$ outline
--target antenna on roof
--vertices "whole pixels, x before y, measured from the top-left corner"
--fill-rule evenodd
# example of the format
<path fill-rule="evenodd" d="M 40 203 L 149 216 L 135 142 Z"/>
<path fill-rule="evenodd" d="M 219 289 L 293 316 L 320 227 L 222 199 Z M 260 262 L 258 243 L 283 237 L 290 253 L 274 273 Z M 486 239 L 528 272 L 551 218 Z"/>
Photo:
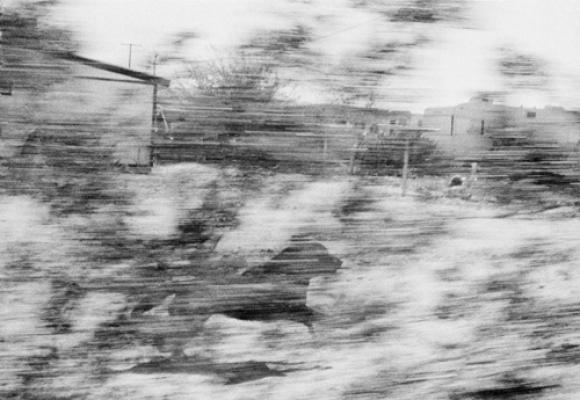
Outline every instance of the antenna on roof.
<path fill-rule="evenodd" d="M 128 65 L 129 70 L 131 67 L 132 55 L 132 51 L 133 47 L 137 47 L 141 45 L 133 43 L 132 43 L 124 43 L 121 45 L 125 46 L 129 46 Z"/>
<path fill-rule="evenodd" d="M 153 70 L 153 74 L 155 77 L 156 73 L 156 68 L 158 63 L 159 57 L 158 53 L 155 53 L 153 59 L 152 66 Z"/>

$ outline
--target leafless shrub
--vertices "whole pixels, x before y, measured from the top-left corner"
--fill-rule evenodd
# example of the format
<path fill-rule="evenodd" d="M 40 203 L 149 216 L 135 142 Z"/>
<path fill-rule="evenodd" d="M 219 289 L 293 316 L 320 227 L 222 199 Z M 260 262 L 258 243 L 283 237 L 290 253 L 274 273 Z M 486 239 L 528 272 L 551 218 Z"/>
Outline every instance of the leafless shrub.
<path fill-rule="evenodd" d="M 251 57 L 243 52 L 232 57 L 218 59 L 202 64 L 188 64 L 180 80 L 181 85 L 178 90 L 183 100 L 206 96 L 220 100 L 228 104 L 234 104 L 246 102 L 270 102 L 281 85 L 272 65 Z"/>

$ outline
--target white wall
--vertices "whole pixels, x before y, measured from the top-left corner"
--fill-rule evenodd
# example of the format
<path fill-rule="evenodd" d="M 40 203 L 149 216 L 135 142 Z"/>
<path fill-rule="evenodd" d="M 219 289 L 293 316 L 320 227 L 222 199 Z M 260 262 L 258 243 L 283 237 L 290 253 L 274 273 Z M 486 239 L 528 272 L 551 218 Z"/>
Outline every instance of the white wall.
<path fill-rule="evenodd" d="M 0 104 L 2 135 L 0 155 L 7 157 L 15 156 L 30 132 L 37 128 L 67 124 L 68 131 L 78 129 L 79 134 L 89 132 L 99 138 L 101 145 L 109 148 L 114 159 L 123 164 L 148 165 L 151 130 L 153 87 L 126 76 L 112 73 L 76 63 L 70 63 L 72 73 L 69 78 L 61 83 L 54 83 L 46 93 L 38 94 L 25 89 L 15 89 L 13 96 L 0 96 Z M 115 81 L 101 79 L 114 79 Z"/>

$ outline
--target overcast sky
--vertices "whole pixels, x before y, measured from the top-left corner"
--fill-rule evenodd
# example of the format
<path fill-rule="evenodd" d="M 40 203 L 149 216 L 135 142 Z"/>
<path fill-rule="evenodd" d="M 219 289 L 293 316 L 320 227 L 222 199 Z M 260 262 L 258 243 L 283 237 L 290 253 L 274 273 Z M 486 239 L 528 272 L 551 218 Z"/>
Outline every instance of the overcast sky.
<path fill-rule="evenodd" d="M 339 63 L 372 44 L 374 35 L 380 34 L 395 38 L 406 33 L 395 30 L 369 10 L 353 10 L 347 0 L 124 0 L 65 0 L 55 14 L 55 19 L 72 27 L 81 41 L 83 54 L 122 65 L 127 65 L 128 48 L 122 44 L 135 43 L 133 64 L 143 68 L 148 57 L 155 52 L 164 52 L 177 33 L 194 31 L 197 39 L 188 41 L 183 49 L 187 57 L 198 60 L 220 57 L 258 32 L 270 29 L 290 29 L 299 22 L 312 28 L 314 37 L 327 37 L 312 44 L 325 54 L 329 63 Z M 500 90 L 505 89 L 495 67 L 498 48 L 507 47 L 535 55 L 545 61 L 551 78 L 543 90 L 517 91 L 509 98 L 512 104 L 537 105 L 558 104 L 571 108 L 580 108 L 580 26 L 580 0 L 471 0 L 466 22 L 460 24 L 436 24 L 430 34 L 433 41 L 413 54 L 411 70 L 386 82 L 382 90 L 387 100 L 384 106 L 422 111 L 426 106 L 455 104 L 466 100 L 478 91 Z M 314 85 L 295 85 L 292 92 L 300 101 L 325 101 L 323 91 Z M 314 17 L 321 14 L 331 16 L 321 21 Z"/>

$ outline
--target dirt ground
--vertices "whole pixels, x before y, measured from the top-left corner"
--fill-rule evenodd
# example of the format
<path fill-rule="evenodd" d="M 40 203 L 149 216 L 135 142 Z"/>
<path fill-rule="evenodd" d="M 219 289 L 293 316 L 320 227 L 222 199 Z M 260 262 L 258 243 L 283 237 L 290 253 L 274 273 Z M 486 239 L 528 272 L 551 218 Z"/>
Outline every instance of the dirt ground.
<path fill-rule="evenodd" d="M 149 175 L 123 175 L 116 182 L 117 188 L 131 194 L 130 205 L 111 205 L 89 215 L 53 216 L 47 206 L 27 197 L 5 197 L 0 200 L 1 351 L 0 391 L 4 397 L 18 399 L 419 399 L 576 399 L 580 389 L 577 377 L 580 355 L 580 271 L 577 266 L 580 255 L 580 225 L 575 199 L 540 188 L 543 201 L 502 204 L 482 182 L 465 191 L 449 191 L 444 180 L 424 178 L 412 181 L 406 197 L 402 197 L 398 178 L 281 174 L 265 171 L 253 174 L 230 168 L 186 164 L 158 168 Z M 167 308 L 182 282 L 199 287 L 267 261 L 297 237 L 322 243 L 343 264 L 337 274 L 311 279 L 306 304 L 320 316 L 310 328 L 291 320 L 244 321 L 216 313 L 199 322 L 168 347 L 147 339 L 152 331 L 172 336 L 173 323 Z M 145 298 L 152 304 L 145 317 L 126 329 L 118 323 Z"/>

